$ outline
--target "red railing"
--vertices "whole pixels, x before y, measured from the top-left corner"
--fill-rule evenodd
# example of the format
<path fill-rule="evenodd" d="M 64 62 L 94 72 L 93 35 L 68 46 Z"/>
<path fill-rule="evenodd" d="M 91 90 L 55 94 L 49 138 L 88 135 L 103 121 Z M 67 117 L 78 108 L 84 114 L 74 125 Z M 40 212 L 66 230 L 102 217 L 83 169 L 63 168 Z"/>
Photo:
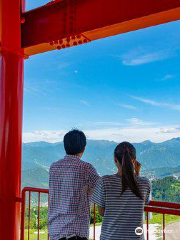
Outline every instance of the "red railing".
<path fill-rule="evenodd" d="M 21 217 L 21 240 L 24 240 L 25 238 L 25 221 L 26 203 L 26 196 L 27 192 L 29 193 L 28 206 L 28 240 L 30 240 L 30 228 L 31 204 L 31 193 L 37 193 L 38 195 L 38 225 L 37 229 L 38 233 L 38 240 L 40 240 L 40 204 L 41 194 L 48 194 L 49 196 L 49 190 L 47 189 L 42 189 L 27 187 L 25 187 L 22 191 L 22 200 Z M 47 239 L 49 240 L 49 235 L 47 235 Z"/>
<path fill-rule="evenodd" d="M 31 211 L 31 194 L 33 193 L 37 193 L 38 195 L 38 202 L 37 207 L 38 211 L 37 220 L 37 240 L 40 240 L 40 209 L 41 207 L 40 202 L 41 198 L 41 194 L 47 194 L 49 197 L 49 190 L 47 189 L 42 189 L 27 187 L 22 190 L 22 201 L 21 222 L 21 240 L 25 240 L 25 222 L 26 202 L 26 195 L 28 192 L 28 214 L 27 239 L 30 240 L 30 231 Z M 180 204 L 156 201 L 150 201 L 149 205 L 145 206 L 144 210 L 146 214 L 146 218 L 147 232 L 146 236 L 147 240 L 150 240 L 149 235 L 149 213 L 158 213 L 163 215 L 162 226 L 163 240 L 165 240 L 166 235 L 164 229 L 165 231 L 165 216 L 166 214 L 180 216 Z M 95 204 L 94 206 L 94 222 L 93 239 L 95 240 L 95 228 L 96 224 L 95 213 Z M 49 236 L 47 234 L 47 240 L 49 240 Z"/>
<path fill-rule="evenodd" d="M 49 199 L 49 190 L 47 189 L 42 189 L 29 187 L 25 187 L 22 191 L 22 200 L 21 217 L 21 235 L 20 233 L 21 240 L 24 240 L 25 238 L 25 222 L 26 204 L 26 195 L 28 192 L 28 228 L 27 230 L 28 240 L 32 240 L 30 238 L 30 231 L 31 209 L 31 193 L 37 193 L 38 195 L 38 214 L 37 219 L 38 217 L 37 235 L 37 240 L 40 240 L 40 204 L 41 194 L 48 194 L 48 201 Z M 96 222 L 95 213 L 95 203 L 94 206 L 94 213 L 93 230 L 93 240 L 95 240 L 95 226 Z M 47 240 L 49 240 L 49 236 L 47 233 Z"/>

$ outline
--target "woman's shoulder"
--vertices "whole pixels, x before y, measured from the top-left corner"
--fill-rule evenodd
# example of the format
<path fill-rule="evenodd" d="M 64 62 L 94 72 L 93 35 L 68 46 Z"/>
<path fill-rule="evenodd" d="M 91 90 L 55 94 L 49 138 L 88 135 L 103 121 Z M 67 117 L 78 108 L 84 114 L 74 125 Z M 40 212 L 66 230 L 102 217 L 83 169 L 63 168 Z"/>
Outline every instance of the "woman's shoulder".
<path fill-rule="evenodd" d="M 150 180 L 146 177 L 139 177 L 141 176 L 137 177 L 138 182 L 139 182 L 145 185 L 151 186 L 151 184 Z"/>
<path fill-rule="evenodd" d="M 118 179 L 122 179 L 119 177 L 117 177 L 117 174 L 112 174 L 110 175 L 105 175 L 101 177 L 101 181 L 104 182 L 116 181 Z"/>
<path fill-rule="evenodd" d="M 100 177 L 103 179 L 111 179 L 116 177 L 118 175 L 116 174 L 113 174 L 109 175 L 104 175 Z"/>

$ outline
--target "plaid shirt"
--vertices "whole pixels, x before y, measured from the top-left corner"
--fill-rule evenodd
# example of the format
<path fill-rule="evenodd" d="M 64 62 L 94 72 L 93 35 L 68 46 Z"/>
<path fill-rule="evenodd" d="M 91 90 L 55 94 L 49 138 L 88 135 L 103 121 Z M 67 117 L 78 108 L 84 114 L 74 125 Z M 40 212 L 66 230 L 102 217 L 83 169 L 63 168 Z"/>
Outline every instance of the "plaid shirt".
<path fill-rule="evenodd" d="M 90 208 L 90 200 L 91 190 L 94 188 L 99 177 L 94 167 L 90 164 L 83 161 L 76 156 L 68 155 L 61 160 L 52 164 L 50 168 L 49 177 L 49 186 L 50 190 L 49 201 L 48 224 L 48 229 L 51 240 L 58 240 L 61 238 L 69 236 L 74 234 L 80 237 L 89 237 Z"/>

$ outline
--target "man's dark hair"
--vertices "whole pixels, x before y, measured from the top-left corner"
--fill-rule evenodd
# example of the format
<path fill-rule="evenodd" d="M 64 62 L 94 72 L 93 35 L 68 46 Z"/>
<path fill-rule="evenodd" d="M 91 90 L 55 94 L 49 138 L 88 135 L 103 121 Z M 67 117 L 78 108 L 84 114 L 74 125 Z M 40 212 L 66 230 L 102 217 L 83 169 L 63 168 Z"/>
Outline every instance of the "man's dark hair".
<path fill-rule="evenodd" d="M 64 146 L 66 153 L 66 154 L 71 155 L 76 155 L 83 152 L 86 146 L 86 137 L 84 133 L 82 131 L 74 129 L 74 130 L 69 131 L 64 137 Z"/>

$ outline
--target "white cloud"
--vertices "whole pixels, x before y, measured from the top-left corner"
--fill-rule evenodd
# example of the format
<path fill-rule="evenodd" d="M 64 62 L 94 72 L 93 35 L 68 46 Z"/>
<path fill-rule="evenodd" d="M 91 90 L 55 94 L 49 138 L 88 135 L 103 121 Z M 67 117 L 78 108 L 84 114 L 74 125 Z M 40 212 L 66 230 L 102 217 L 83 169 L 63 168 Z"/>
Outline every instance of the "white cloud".
<path fill-rule="evenodd" d="M 137 110 L 137 108 L 135 106 L 126 104 L 118 104 L 120 107 L 132 110 Z"/>
<path fill-rule="evenodd" d="M 37 96 L 41 93 L 37 87 L 34 87 L 27 85 L 24 87 L 24 90 L 25 94 L 29 94 L 36 95 Z"/>
<path fill-rule="evenodd" d="M 141 126 L 136 125 L 132 126 L 110 128 L 96 129 L 88 130 L 84 130 L 85 134 L 87 135 L 88 139 L 101 140 L 108 140 L 118 142 L 124 141 L 137 142 L 141 142 L 147 140 L 149 140 L 155 142 L 162 142 L 168 140 L 172 138 L 180 137 L 180 126 Z M 58 131 L 40 131 L 25 133 L 23 133 L 23 142 L 30 142 L 45 141 L 54 143 L 55 142 L 59 142 L 63 140 L 63 137 L 67 130 L 60 130 Z"/>
<path fill-rule="evenodd" d="M 121 122 L 105 121 L 88 122 L 81 124 L 79 124 L 79 127 L 108 127 L 113 128 L 111 127 L 127 126 L 129 126 L 127 127 L 136 125 L 143 126 L 147 126 L 157 124 L 157 123 L 145 121 L 137 118 L 129 118 L 131 119 L 126 119 L 121 121 Z"/>
<path fill-rule="evenodd" d="M 40 86 L 40 85 L 36 79 L 28 79 L 25 81 L 24 90 L 25 94 L 30 94 L 35 96 L 44 95 L 46 96 L 49 92 L 49 90 L 47 86 L 45 85 L 47 84 L 43 84 L 43 86 Z M 45 82 L 48 80 L 44 80 L 43 78 L 43 82 Z"/>
<path fill-rule="evenodd" d="M 86 106 L 90 106 L 89 102 L 88 102 L 85 100 L 80 100 L 80 103 Z"/>
<path fill-rule="evenodd" d="M 70 63 L 59 63 L 58 65 L 58 69 L 65 69 L 69 67 L 70 65 Z"/>
<path fill-rule="evenodd" d="M 153 51 L 149 49 L 145 48 L 136 48 L 138 49 L 134 49 L 120 56 L 121 59 L 123 64 L 129 66 L 134 66 L 141 65 L 145 64 L 162 60 L 169 58 L 172 54 L 165 50 Z"/>
<path fill-rule="evenodd" d="M 132 119 L 127 119 L 127 120 L 130 124 L 135 125 L 146 126 L 155 124 L 156 123 L 144 121 L 140 119 L 136 118 L 130 118 Z"/>
<path fill-rule="evenodd" d="M 171 134 L 176 133 L 180 133 L 180 126 L 175 126 L 177 127 L 163 127 L 159 130 L 158 134 L 164 133 L 165 134 L 169 134 L 170 133 Z"/>
<path fill-rule="evenodd" d="M 172 104 L 163 102 L 159 102 L 152 100 L 144 98 L 133 96 L 129 96 L 132 98 L 141 102 L 154 106 L 162 107 L 167 108 L 174 110 L 176 110 L 180 111 L 180 104 Z"/>
<path fill-rule="evenodd" d="M 162 79 L 161 77 L 161 81 L 166 81 L 172 79 L 176 78 L 175 77 L 174 75 L 168 75 L 164 76 Z"/>
<path fill-rule="evenodd" d="M 114 122 L 108 121 L 110 122 L 106 121 L 99 121 L 95 122 L 87 122 L 79 125 L 79 127 L 92 127 L 101 126 L 101 127 L 108 126 L 112 126 L 110 127 L 115 126 L 123 126 L 126 124 L 119 122 Z"/>
<path fill-rule="evenodd" d="M 36 142 L 40 141 L 53 142 L 51 143 L 55 142 L 58 142 L 63 140 L 63 137 L 66 132 L 65 130 L 61 130 L 57 131 L 38 131 L 23 133 L 23 142 Z"/>

